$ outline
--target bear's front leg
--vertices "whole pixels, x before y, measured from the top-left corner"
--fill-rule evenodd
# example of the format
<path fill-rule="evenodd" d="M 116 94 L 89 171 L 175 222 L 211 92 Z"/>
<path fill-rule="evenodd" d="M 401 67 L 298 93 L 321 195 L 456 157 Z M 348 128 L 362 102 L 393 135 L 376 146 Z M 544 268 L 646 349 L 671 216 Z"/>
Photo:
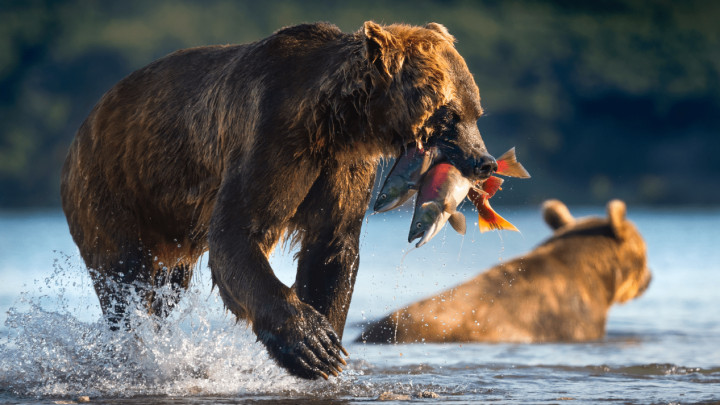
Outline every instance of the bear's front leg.
<path fill-rule="evenodd" d="M 266 346 L 271 357 L 295 376 L 310 379 L 336 374 L 345 362 L 342 357 L 343 349 L 338 336 L 328 320 L 311 306 L 301 301 L 294 290 L 286 286 L 276 278 L 267 257 L 316 178 L 318 171 L 295 166 L 292 170 L 281 167 L 268 168 L 272 163 L 268 161 L 258 172 L 226 178 L 218 194 L 209 233 L 209 263 L 213 280 L 227 308 L 239 318 L 249 320 L 259 340 Z M 284 181 L 277 182 L 264 178 L 269 173 L 279 174 Z M 271 184 L 280 184 L 286 191 L 290 183 L 294 189 L 285 193 L 279 188 L 273 189 Z M 266 187 L 265 192 L 258 192 L 255 186 Z"/>
<path fill-rule="evenodd" d="M 348 355 L 335 331 L 326 318 L 311 306 L 301 302 L 293 292 L 289 306 L 272 314 L 268 317 L 258 317 L 253 324 L 253 330 L 259 339 L 266 347 L 272 358 L 294 375 L 308 379 L 313 379 L 320 377 L 327 379 L 330 374 L 337 377 L 346 363 L 343 357 Z"/>
<path fill-rule="evenodd" d="M 342 338 L 344 328 L 359 265 L 359 244 L 362 222 L 369 203 L 377 165 L 371 162 L 342 165 L 325 169 L 318 178 L 300 207 L 293 222 L 296 227 L 303 230 L 301 248 L 298 254 L 298 270 L 294 288 L 302 301 L 311 305 L 328 319 L 338 334 Z"/>

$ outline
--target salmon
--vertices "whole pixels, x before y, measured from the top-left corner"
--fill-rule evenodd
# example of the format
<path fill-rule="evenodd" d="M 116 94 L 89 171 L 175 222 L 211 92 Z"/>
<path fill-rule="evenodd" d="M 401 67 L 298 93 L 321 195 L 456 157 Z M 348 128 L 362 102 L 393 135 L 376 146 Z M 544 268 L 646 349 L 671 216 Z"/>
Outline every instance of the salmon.
<path fill-rule="evenodd" d="M 423 148 L 422 145 L 413 145 L 406 150 L 396 161 L 382 187 L 373 208 L 375 212 L 385 212 L 398 207 L 414 195 L 419 187 L 422 177 L 428 170 L 439 154 L 436 148 Z"/>
<path fill-rule="evenodd" d="M 471 181 L 462 176 L 461 172 L 449 163 L 439 163 L 431 168 L 422 180 L 416 202 L 415 209 L 408 238 L 408 242 L 421 238 L 415 247 L 420 247 L 432 239 L 448 221 L 459 234 L 466 234 L 466 221 L 464 215 L 456 210 L 457 206 L 461 203 L 470 190 L 472 185 Z"/>

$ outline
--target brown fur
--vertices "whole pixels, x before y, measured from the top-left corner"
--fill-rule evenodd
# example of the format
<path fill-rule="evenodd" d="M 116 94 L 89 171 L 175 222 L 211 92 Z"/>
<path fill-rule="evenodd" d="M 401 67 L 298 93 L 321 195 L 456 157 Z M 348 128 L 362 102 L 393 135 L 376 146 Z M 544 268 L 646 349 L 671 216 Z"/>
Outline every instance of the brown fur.
<path fill-rule="evenodd" d="M 634 226 L 625 219 L 625 204 L 615 199 L 608 204 L 608 219 L 590 218 L 575 220 L 561 201 L 553 200 L 544 203 L 543 214 L 546 221 L 555 231 L 554 235 L 530 253 L 496 266 L 465 283 L 429 298 L 410 305 L 370 325 L 362 334 L 361 340 L 371 342 L 538 342 L 595 340 L 604 337 L 607 314 L 611 304 L 625 302 L 643 293 L 652 277 L 646 266 L 646 250 L 644 241 Z"/>
<path fill-rule="evenodd" d="M 448 31 L 438 23 L 420 27 L 401 25 L 381 26 L 368 21 L 360 31 L 347 35 L 328 23 L 289 27 L 253 44 L 203 47 L 175 52 L 129 75 L 106 93 L 80 127 L 63 168 L 61 194 L 71 233 L 92 275 L 104 313 L 115 327 L 125 313 L 127 288 L 134 288 L 147 296 L 148 310 L 163 315 L 177 298 L 161 303 L 152 289 L 168 282 L 178 291 L 187 287 L 196 260 L 208 249 L 212 277 L 227 308 L 240 319 L 247 319 L 273 357 L 295 374 L 310 378 L 332 372 L 339 346 L 336 336 L 342 335 L 358 264 L 360 226 L 368 204 L 378 158 L 396 154 L 408 143 L 421 140 L 444 148 L 445 156 L 468 175 L 487 176 L 493 168 L 475 123 L 482 111 L 478 90 Z M 297 282 L 290 288 L 275 277 L 266 257 L 283 235 L 292 235 L 299 245 Z"/>

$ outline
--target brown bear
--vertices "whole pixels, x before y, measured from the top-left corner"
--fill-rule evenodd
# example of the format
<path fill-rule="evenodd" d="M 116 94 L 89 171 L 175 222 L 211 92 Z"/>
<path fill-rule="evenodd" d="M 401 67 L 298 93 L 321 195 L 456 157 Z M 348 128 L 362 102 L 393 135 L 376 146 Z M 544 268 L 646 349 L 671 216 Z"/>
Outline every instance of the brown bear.
<path fill-rule="evenodd" d="M 208 250 L 212 278 L 226 307 L 239 319 L 247 320 L 272 357 L 293 374 L 306 378 L 326 377 L 342 370 L 341 339 L 357 272 L 360 228 L 370 200 L 378 159 L 397 155 L 413 141 L 438 146 L 445 158 L 470 178 L 486 179 L 498 166 L 487 152 L 475 122 L 482 113 L 478 88 L 446 28 L 433 22 L 423 27 L 402 25 L 381 26 L 369 21 L 357 32 L 348 35 L 328 23 L 298 25 L 280 30 L 269 37 L 251 44 L 202 47 L 177 51 L 134 72 L 107 91 L 79 128 L 63 168 L 61 190 L 63 207 L 72 235 L 89 270 L 105 316 L 115 330 L 122 325 L 132 288 L 143 296 L 149 312 L 162 316 L 177 302 L 177 295 L 162 300 L 153 290 L 165 284 L 180 292 L 187 287 L 198 258 Z M 276 279 L 267 257 L 282 237 L 299 244 L 296 281 L 290 288 Z"/>
<path fill-rule="evenodd" d="M 564 204 L 556 200 L 544 202 L 543 215 L 547 223 L 554 231 L 554 235 L 528 254 L 498 265 L 467 282 L 430 298 L 409 305 L 368 326 L 358 340 L 377 343 L 400 342 L 566 342 L 596 340 L 604 337 L 607 314 L 611 304 L 625 302 L 642 294 L 649 284 L 652 275 L 646 266 L 646 246 L 638 231 L 626 218 L 626 205 L 617 199 L 607 204 L 608 219 L 595 217 L 575 220 Z"/>

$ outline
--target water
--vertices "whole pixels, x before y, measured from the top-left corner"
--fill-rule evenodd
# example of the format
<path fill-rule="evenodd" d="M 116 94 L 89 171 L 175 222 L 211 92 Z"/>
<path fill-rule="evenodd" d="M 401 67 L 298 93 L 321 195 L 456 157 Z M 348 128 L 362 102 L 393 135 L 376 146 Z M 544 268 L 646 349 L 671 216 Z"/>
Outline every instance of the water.
<path fill-rule="evenodd" d="M 440 398 L 418 400 L 425 402 L 577 403 L 602 402 L 634 404 L 720 402 L 720 292 L 720 210 L 652 210 L 629 207 L 629 215 L 646 238 L 653 281 L 645 296 L 610 311 L 607 337 L 599 342 L 575 344 L 449 344 L 367 345 L 351 342 L 359 335 L 361 324 L 400 306 L 458 284 L 494 264 L 529 250 L 550 233 L 541 220 L 537 209 L 504 208 L 498 203 L 501 213 L 523 232 L 479 234 L 473 226 L 463 238 L 447 227 L 426 246 L 408 252 L 411 246 L 405 242 L 411 216 L 409 211 L 369 216 L 364 227 L 361 245 L 361 265 L 345 333 L 345 345 L 351 354 L 348 369 L 339 380 L 307 382 L 289 376 L 272 362 L 244 324 L 237 324 L 225 313 L 215 291 L 210 290 L 210 275 L 204 261 L 194 277 L 192 288 L 159 331 L 151 327 L 144 314 L 134 314 L 135 335 L 108 332 L 100 320 L 100 309 L 61 212 L 0 213 L 0 403 L 44 403 L 69 402 L 81 395 L 89 395 L 94 403 L 359 403 L 375 400 L 384 392 L 414 396 L 423 391 L 434 391 Z M 295 277 L 290 251 L 271 258 L 279 278 L 290 285 Z M 604 208 L 571 209 L 575 215 L 604 214 Z"/>

